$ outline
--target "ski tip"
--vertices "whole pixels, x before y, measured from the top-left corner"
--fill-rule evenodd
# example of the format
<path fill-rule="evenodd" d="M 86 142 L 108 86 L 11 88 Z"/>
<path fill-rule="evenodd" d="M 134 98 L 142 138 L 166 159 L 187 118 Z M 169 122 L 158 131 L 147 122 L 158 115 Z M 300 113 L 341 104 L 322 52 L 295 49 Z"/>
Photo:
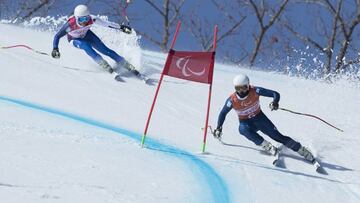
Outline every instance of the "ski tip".
<path fill-rule="evenodd" d="M 278 161 L 279 160 L 274 160 L 272 164 L 275 166 L 277 165 Z"/>
<path fill-rule="evenodd" d="M 273 165 L 278 168 L 286 169 L 285 163 L 281 160 L 278 159 L 273 161 Z"/>
<path fill-rule="evenodd" d="M 328 175 L 327 171 L 322 167 L 317 167 L 316 170 L 317 173 L 324 175 Z"/>
<path fill-rule="evenodd" d="M 155 85 L 154 80 L 149 78 L 145 78 L 147 79 L 143 79 L 143 82 L 148 85 L 153 86 Z"/>
<path fill-rule="evenodd" d="M 322 167 L 318 160 L 314 159 L 313 164 L 316 168 L 316 172 L 323 175 L 328 175 L 327 171 Z"/>
<path fill-rule="evenodd" d="M 120 75 L 116 75 L 114 79 L 117 81 L 121 82 L 125 82 L 125 81 Z"/>

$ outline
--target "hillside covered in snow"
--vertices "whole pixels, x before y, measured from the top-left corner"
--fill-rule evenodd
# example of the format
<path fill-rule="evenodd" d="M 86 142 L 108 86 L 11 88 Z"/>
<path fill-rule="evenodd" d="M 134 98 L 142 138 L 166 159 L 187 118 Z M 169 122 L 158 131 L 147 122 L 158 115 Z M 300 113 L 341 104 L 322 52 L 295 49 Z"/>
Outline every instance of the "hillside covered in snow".
<path fill-rule="evenodd" d="M 313 118 L 300 116 L 283 111 L 269 111 L 270 98 L 261 98 L 262 109 L 282 133 L 291 137 L 309 147 L 316 155 L 329 175 L 320 175 L 296 153 L 286 150 L 284 158 L 286 168 L 277 168 L 271 164 L 272 158 L 260 152 L 259 148 L 238 133 L 238 119 L 234 112 L 230 112 L 226 119 L 222 144 L 209 134 L 205 154 L 200 153 L 206 109 L 208 86 L 175 78 L 165 77 L 155 109 L 144 148 L 140 147 L 140 142 L 157 84 L 150 86 L 133 77 L 126 77 L 124 83 L 116 82 L 113 75 L 103 71 L 82 51 L 73 47 L 63 38 L 60 44 L 61 58 L 57 60 L 45 55 L 38 54 L 25 48 L 0 49 L 0 196 L 1 202 L 137 202 L 324 202 L 360 202 L 360 158 L 358 154 L 360 142 L 360 89 L 345 81 L 331 84 L 242 68 L 238 68 L 216 63 L 215 68 L 210 117 L 210 124 L 215 127 L 218 115 L 227 97 L 233 92 L 232 79 L 237 73 L 246 73 L 254 85 L 278 91 L 281 95 L 280 106 L 292 110 L 316 115 L 344 130 L 340 132 Z M 167 55 L 140 49 L 136 37 L 96 27 L 94 31 L 112 48 L 128 59 L 156 82 L 159 78 Z M 53 33 L 34 30 L 0 23 L 0 46 L 4 47 L 19 44 L 24 44 L 41 51 L 49 53 L 52 48 Z M 269 137 L 263 137 L 275 144 Z"/>

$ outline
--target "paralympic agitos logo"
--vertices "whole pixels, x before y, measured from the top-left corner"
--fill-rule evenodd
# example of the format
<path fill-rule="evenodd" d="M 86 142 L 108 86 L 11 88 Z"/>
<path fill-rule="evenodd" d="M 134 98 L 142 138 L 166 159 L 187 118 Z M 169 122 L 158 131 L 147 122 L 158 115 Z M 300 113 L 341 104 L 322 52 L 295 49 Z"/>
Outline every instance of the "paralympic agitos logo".
<path fill-rule="evenodd" d="M 205 74 L 206 70 L 206 69 L 204 66 L 201 71 L 194 71 L 193 68 L 189 62 L 191 58 L 191 56 L 184 56 L 186 57 L 182 57 L 178 59 L 177 59 L 176 63 L 176 67 L 180 70 L 181 70 L 182 74 L 186 77 L 192 76 L 193 75 L 197 76 L 201 76 Z"/>

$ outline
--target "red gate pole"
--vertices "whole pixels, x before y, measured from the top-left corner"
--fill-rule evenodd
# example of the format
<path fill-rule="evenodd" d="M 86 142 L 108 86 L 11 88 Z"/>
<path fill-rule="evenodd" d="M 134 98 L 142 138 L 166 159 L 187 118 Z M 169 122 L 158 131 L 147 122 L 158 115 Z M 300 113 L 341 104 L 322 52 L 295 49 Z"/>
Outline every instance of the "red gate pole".
<path fill-rule="evenodd" d="M 218 29 L 217 24 L 214 29 L 214 34 L 213 51 L 214 53 L 211 65 L 212 67 L 212 71 L 210 79 L 209 91 L 208 98 L 208 103 L 206 117 L 205 125 L 204 129 L 204 136 L 202 148 L 202 153 L 206 152 L 205 151 L 206 142 L 207 134 L 208 124 L 210 108 L 211 100 L 212 86 L 213 74 L 214 68 L 215 54 L 217 39 L 217 35 Z"/>
<path fill-rule="evenodd" d="M 164 74 L 165 66 L 162 72 L 158 83 L 154 98 L 152 104 L 147 120 L 145 128 L 141 141 L 141 146 L 144 147 L 144 145 L 148 128 L 150 123 L 150 121 L 154 108 L 157 98 L 164 75 Z M 181 22 L 179 21 L 176 28 L 176 31 L 173 38 L 171 45 L 170 50 L 172 50 L 175 44 L 179 30 L 180 30 Z M 169 53 L 168 56 L 169 58 Z"/>
<path fill-rule="evenodd" d="M 218 26 L 216 25 L 214 29 L 216 29 L 214 31 L 214 35 L 213 48 L 213 52 L 215 52 L 217 44 L 217 38 Z"/>

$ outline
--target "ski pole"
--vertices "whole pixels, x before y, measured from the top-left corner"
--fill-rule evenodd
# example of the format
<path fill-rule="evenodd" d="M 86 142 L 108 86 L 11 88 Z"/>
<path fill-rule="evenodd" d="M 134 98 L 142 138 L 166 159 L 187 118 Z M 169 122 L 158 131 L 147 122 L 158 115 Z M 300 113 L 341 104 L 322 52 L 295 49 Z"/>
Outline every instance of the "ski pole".
<path fill-rule="evenodd" d="M 214 134 L 214 131 L 211 125 L 208 126 L 208 127 L 210 130 L 211 134 Z"/>
<path fill-rule="evenodd" d="M 319 120 L 330 126 L 335 129 L 341 132 L 345 132 L 343 130 L 337 127 L 335 127 L 335 126 L 320 118 L 316 116 L 309 114 L 297 112 L 284 108 L 278 108 L 278 109 L 289 112 L 294 114 L 306 116 L 314 118 Z"/>
<path fill-rule="evenodd" d="M 217 137 L 215 136 L 215 132 L 211 125 L 208 125 L 207 128 L 209 128 L 209 132 L 214 136 L 214 138 L 219 140 L 220 142 L 224 144 L 224 143 L 221 138 L 222 137 Z M 201 130 L 205 130 L 204 126 L 203 128 L 202 126 Z"/>
<path fill-rule="evenodd" d="M 12 45 L 14 46 L 0 47 L 2 49 L 7 49 L 16 48 L 20 47 L 25 48 L 29 50 L 34 51 L 34 52 L 42 55 L 51 56 L 48 53 L 42 52 L 34 49 L 26 45 Z M 103 71 L 98 71 L 86 70 L 79 68 L 70 67 L 58 65 L 56 65 L 62 68 L 69 69 L 77 71 L 82 71 L 87 72 L 98 73 Z"/>
<path fill-rule="evenodd" d="M 12 45 L 14 46 L 0 47 L 3 49 L 7 49 L 16 48 L 20 47 L 28 49 L 35 52 L 36 53 L 43 55 L 45 55 L 49 56 L 49 54 L 47 53 L 36 50 L 26 45 Z"/>
<path fill-rule="evenodd" d="M 209 128 L 211 134 L 213 134 L 214 130 L 213 132 L 213 129 L 211 125 L 206 126 Z M 201 130 L 204 130 L 206 128 L 202 127 Z"/>

